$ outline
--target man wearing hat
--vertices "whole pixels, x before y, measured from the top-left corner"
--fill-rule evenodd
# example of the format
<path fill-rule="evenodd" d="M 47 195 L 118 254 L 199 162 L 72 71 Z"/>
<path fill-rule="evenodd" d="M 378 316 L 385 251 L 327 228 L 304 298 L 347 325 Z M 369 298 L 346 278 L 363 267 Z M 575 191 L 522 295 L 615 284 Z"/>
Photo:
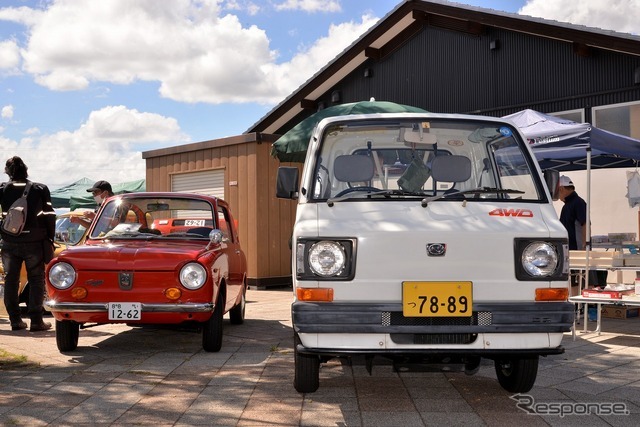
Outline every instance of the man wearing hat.
<path fill-rule="evenodd" d="M 559 180 L 558 195 L 559 199 L 563 201 L 564 205 L 561 210 L 560 220 L 568 232 L 569 246 L 569 250 L 585 250 L 587 237 L 586 232 L 586 217 L 587 209 L 586 202 L 576 193 L 574 184 L 568 176 L 562 175 Z M 589 271 L 589 284 L 592 286 L 606 286 L 607 271 Z M 576 294 L 577 290 L 575 287 L 577 283 L 574 276 L 572 274 L 572 294 Z"/>
<path fill-rule="evenodd" d="M 97 211 L 100 207 L 103 202 L 108 198 L 114 195 L 111 185 L 108 181 L 100 180 L 95 183 L 92 187 L 85 191 L 92 193 L 94 199 L 97 205 L 97 207 L 94 212 L 86 211 L 83 213 L 83 217 L 71 217 L 71 222 L 78 222 L 82 224 L 87 229 L 95 217 Z"/>
<path fill-rule="evenodd" d="M 559 180 L 559 199 L 563 201 L 564 205 L 561 210 L 560 220 L 567 230 L 568 234 L 570 250 L 584 250 L 586 243 L 586 202 L 579 196 L 575 190 L 574 184 L 568 176 L 562 175 Z"/>
<path fill-rule="evenodd" d="M 108 181 L 100 180 L 95 183 L 92 187 L 85 191 L 92 193 L 93 197 L 99 207 L 105 199 L 114 195 L 111 185 Z"/>

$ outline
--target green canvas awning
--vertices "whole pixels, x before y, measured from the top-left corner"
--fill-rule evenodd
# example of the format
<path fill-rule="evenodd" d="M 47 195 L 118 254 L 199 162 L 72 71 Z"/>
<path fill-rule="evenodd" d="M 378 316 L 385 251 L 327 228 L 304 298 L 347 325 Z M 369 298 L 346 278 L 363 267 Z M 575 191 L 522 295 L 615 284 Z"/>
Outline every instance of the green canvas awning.
<path fill-rule="evenodd" d="M 51 195 L 52 203 L 54 208 L 69 208 L 73 210 L 77 208 L 95 208 L 96 204 L 90 192 L 89 194 L 86 190 L 92 187 L 97 180 L 84 177 L 73 183 L 61 188 L 51 191 Z M 146 180 L 142 179 L 140 180 L 130 181 L 116 184 L 112 184 L 112 188 L 115 194 L 119 194 L 146 191 Z"/>
<path fill-rule="evenodd" d="M 52 203 L 54 208 L 68 208 L 70 199 L 72 195 L 76 194 L 80 194 L 81 191 L 86 193 L 86 189 L 90 188 L 95 181 L 88 178 L 84 177 L 79 180 L 73 183 L 55 190 L 51 190 L 51 197 Z"/>

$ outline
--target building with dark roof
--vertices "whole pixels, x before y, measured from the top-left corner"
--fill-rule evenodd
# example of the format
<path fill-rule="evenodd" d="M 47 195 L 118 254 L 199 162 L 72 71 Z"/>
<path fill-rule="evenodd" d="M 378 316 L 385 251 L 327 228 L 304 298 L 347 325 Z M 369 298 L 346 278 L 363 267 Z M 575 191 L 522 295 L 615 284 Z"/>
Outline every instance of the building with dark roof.
<path fill-rule="evenodd" d="M 295 212 L 295 202 L 275 199 L 275 172 L 279 163 L 269 155 L 271 143 L 304 118 L 329 105 L 375 99 L 416 106 L 432 112 L 463 113 L 503 116 L 528 108 L 582 122 L 589 122 L 601 128 L 640 139 L 640 37 L 633 35 L 519 15 L 443 1 L 405 0 L 368 31 L 247 130 L 244 135 L 144 152 L 147 165 L 147 188 L 152 191 L 196 191 L 219 195 L 229 201 L 240 226 L 241 242 L 248 255 L 250 284 L 258 286 L 286 282 L 291 277 L 289 239 Z"/>

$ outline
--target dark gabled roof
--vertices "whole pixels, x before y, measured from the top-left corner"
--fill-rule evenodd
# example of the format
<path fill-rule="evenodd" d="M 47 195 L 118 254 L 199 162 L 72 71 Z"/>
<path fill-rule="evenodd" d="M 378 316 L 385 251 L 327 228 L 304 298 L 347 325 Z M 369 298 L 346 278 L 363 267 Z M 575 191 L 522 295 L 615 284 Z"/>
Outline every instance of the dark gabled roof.
<path fill-rule="evenodd" d="M 273 134 L 304 110 L 316 111 L 316 100 L 369 59 L 381 59 L 398 48 L 421 30 L 424 24 L 479 35 L 489 26 L 537 36 L 565 41 L 574 45 L 574 51 L 579 54 L 593 48 L 615 51 L 640 56 L 640 37 L 633 35 L 510 13 L 445 1 L 405 0 L 390 12 L 368 31 L 246 131 Z"/>

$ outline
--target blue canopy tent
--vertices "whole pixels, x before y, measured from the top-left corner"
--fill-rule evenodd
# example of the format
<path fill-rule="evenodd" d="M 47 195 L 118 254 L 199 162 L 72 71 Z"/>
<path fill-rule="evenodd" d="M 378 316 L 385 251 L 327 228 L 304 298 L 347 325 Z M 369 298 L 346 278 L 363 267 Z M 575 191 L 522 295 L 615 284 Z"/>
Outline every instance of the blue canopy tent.
<path fill-rule="evenodd" d="M 640 140 L 621 135 L 594 127 L 587 123 L 578 123 L 542 113 L 532 110 L 525 110 L 503 117 L 512 121 L 520 130 L 529 141 L 532 149 L 542 169 L 553 169 L 561 171 L 582 170 L 590 170 L 594 168 L 635 167 L 640 164 Z"/>
<path fill-rule="evenodd" d="M 528 140 L 541 169 L 554 169 L 560 171 L 587 170 L 587 209 L 586 224 L 588 240 L 586 248 L 586 269 L 589 270 L 589 257 L 591 233 L 590 225 L 591 187 L 591 169 L 596 168 L 609 168 L 636 167 L 640 165 L 640 140 L 617 134 L 594 127 L 587 123 L 578 123 L 528 109 L 503 117 L 512 121 Z M 589 277 L 587 273 L 585 287 L 589 285 Z"/>

